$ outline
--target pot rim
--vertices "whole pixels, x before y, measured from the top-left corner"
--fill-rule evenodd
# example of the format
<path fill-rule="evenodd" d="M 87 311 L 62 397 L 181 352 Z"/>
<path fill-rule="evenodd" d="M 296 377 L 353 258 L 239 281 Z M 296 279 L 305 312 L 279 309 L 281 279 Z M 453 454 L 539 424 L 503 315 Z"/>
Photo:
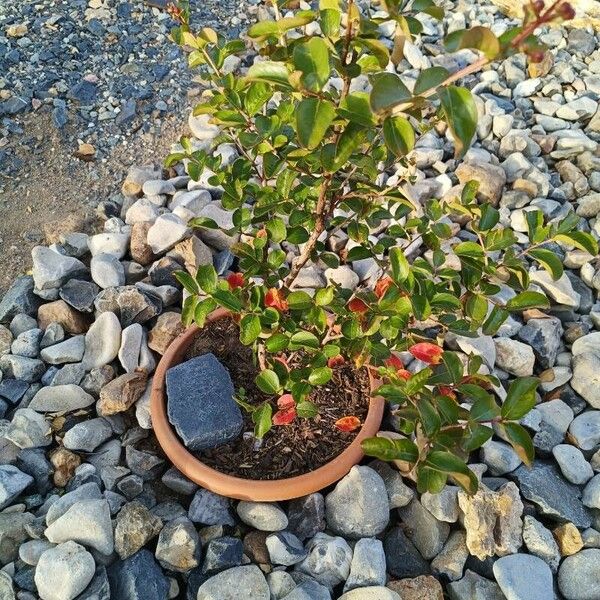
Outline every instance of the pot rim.
<path fill-rule="evenodd" d="M 386 400 L 379 396 L 371 396 L 367 416 L 361 429 L 355 438 L 340 454 L 324 465 L 305 474 L 277 480 L 263 480 L 247 479 L 225 474 L 205 464 L 190 452 L 179 439 L 167 417 L 166 373 L 168 369 L 182 362 L 183 356 L 201 329 L 193 324 L 173 340 L 161 359 L 154 374 L 151 391 L 151 417 L 153 429 L 161 447 L 176 468 L 188 478 L 203 487 L 217 494 L 240 500 L 257 501 L 282 501 L 304 496 L 322 489 L 336 482 L 348 473 L 352 467 L 360 462 L 364 455 L 361 445 L 362 440 L 376 435 L 382 420 Z M 227 310 L 220 308 L 208 315 L 206 322 L 211 322 L 232 316 Z M 369 373 L 371 391 L 379 384 Z"/>

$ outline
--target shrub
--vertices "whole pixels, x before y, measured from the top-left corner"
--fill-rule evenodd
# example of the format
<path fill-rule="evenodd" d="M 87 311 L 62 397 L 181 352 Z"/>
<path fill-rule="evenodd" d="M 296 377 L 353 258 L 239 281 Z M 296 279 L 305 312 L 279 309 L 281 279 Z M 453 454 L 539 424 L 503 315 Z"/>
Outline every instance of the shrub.
<path fill-rule="evenodd" d="M 171 38 L 189 50 L 189 65 L 200 69 L 210 85 L 193 112 L 221 128 L 210 148 L 198 149 L 190 139 L 181 138 L 182 151 L 168 156 L 167 167 L 183 160 L 193 180 L 210 171 L 209 184 L 223 187 L 222 206 L 232 212 L 234 227 L 225 233 L 241 237 L 231 248 L 241 271 L 221 280 L 212 266 L 202 266 L 195 277 L 181 271 L 178 276 L 188 293 L 183 306 L 183 321 L 202 326 L 207 315 L 220 305 L 238 318 L 242 343 L 253 346 L 261 370 L 255 382 L 264 393 L 280 400 L 276 413 L 269 401 L 255 407 L 239 400 L 253 415 L 257 437 L 296 418 L 312 418 L 317 408 L 308 400 L 313 387 L 329 383 L 334 365 L 346 361 L 369 368 L 383 383 L 376 392 L 390 402 L 401 437 L 367 439 L 362 446 L 368 455 L 407 462 L 420 491 L 438 492 L 449 478 L 473 493 L 478 481 L 465 463 L 469 453 L 488 441 L 494 432 L 512 445 L 526 464 L 533 459 L 533 445 L 526 430 L 518 422 L 536 403 L 536 377 L 513 380 L 500 407 L 492 392 L 502 384 L 483 367 L 481 357 L 442 350 L 446 333 L 470 337 L 494 334 L 511 313 L 548 305 L 545 295 L 529 289 L 528 265 L 538 263 L 556 279 L 562 275 L 562 264 L 546 243 L 552 241 L 597 253 L 593 238 L 577 230 L 578 220 L 573 213 L 559 222 L 545 223 L 541 211 L 527 212 L 529 243 L 523 244 L 510 229 L 500 226 L 498 209 L 479 199 L 477 183 L 470 181 L 451 203 L 432 199 L 421 206 L 408 199 L 397 177 L 388 179 L 381 174 L 403 165 L 418 138 L 432 128 L 450 133 L 458 159 L 466 152 L 476 132 L 477 108 L 470 90 L 456 84 L 465 76 L 515 52 L 525 52 L 534 63 L 544 58 L 544 50 L 533 35 L 538 25 L 571 16 L 570 5 L 560 1 L 547 8 L 538 0 L 530 5 L 522 25 L 497 36 L 483 26 L 451 33 L 444 42 L 450 52 L 467 48 L 479 51 L 479 60 L 454 74 L 437 65 L 422 71 L 411 87 L 396 74 L 405 42 L 421 31 L 420 12 L 440 20 L 444 12 L 430 0 L 383 0 L 388 19 L 371 17 L 352 0 L 320 0 L 318 9 L 281 13 L 283 2 L 271 3 L 274 19 L 254 24 L 246 34 L 260 53 L 241 78 L 227 71 L 228 57 L 246 53 L 245 41 L 227 41 L 210 28 L 192 34 L 185 5 L 170 8 L 178 23 Z M 332 282 L 312 293 L 297 286 L 300 271 L 311 263 L 332 267 L 364 260 L 372 275 L 354 291 Z M 393 49 L 379 40 L 378 25 L 390 19 L 397 24 Z M 238 158 L 225 165 L 213 147 L 224 142 L 235 145 Z M 406 371 L 398 354 L 407 351 L 422 363 L 423 369 Z M 213 219 L 198 217 L 189 222 L 195 228 L 218 228 Z M 350 414 L 337 425 L 348 431 L 361 426 L 357 418 Z M 516 292 L 503 302 L 507 286 Z M 293 367 L 285 358 L 294 353 Z"/>

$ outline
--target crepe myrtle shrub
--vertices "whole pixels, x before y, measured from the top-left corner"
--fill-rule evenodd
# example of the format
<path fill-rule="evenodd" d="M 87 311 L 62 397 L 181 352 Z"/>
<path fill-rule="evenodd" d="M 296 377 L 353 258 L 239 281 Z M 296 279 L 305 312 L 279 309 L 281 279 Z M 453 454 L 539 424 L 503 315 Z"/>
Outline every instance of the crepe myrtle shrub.
<path fill-rule="evenodd" d="M 596 240 L 578 229 L 578 219 L 572 212 L 560 221 L 547 222 L 540 211 L 527 212 L 528 244 L 500 224 L 499 210 L 478 198 L 476 182 L 470 182 L 452 202 L 411 203 L 398 184 L 388 185 L 380 173 L 406 163 L 416 140 L 431 128 L 450 132 L 459 159 L 468 148 L 476 132 L 477 108 L 470 91 L 456 82 L 499 59 L 524 51 L 532 62 L 543 59 L 544 49 L 533 34 L 539 25 L 572 16 L 571 6 L 563 2 L 529 4 L 523 23 L 498 37 L 483 25 L 452 33 L 444 40 L 447 50 L 475 49 L 481 57 L 455 74 L 438 65 L 422 71 L 411 88 L 397 74 L 405 42 L 421 32 L 419 12 L 440 19 L 444 13 L 430 0 L 383 0 L 386 19 L 361 11 L 354 0 L 322 0 L 311 10 L 288 11 L 285 1 L 270 4 L 273 18 L 251 26 L 245 40 L 227 41 L 210 28 L 193 34 L 186 5 L 170 6 L 171 15 L 178 21 L 171 38 L 188 50 L 190 67 L 199 67 L 207 87 L 193 113 L 220 128 L 220 134 L 210 143 L 181 138 L 181 150 L 168 156 L 167 167 L 182 160 L 192 180 L 209 176 L 208 184 L 222 187 L 221 205 L 233 214 L 233 227 L 225 231 L 239 240 L 231 248 L 240 270 L 221 280 L 212 265 L 200 267 L 195 276 L 183 271 L 177 275 L 188 294 L 183 304 L 182 321 L 201 325 L 217 306 L 229 310 L 239 324 L 241 343 L 253 347 L 259 371 L 255 384 L 270 400 L 252 404 L 241 390 L 237 401 L 252 414 L 257 439 L 298 418 L 313 419 L 319 411 L 310 400 L 311 390 L 330 382 L 335 365 L 346 363 L 368 368 L 381 383 L 375 392 L 390 402 L 400 436 L 365 439 L 363 449 L 369 455 L 403 462 L 420 491 L 438 492 L 448 479 L 475 493 L 478 479 L 465 463 L 470 453 L 496 434 L 511 444 L 525 463 L 533 461 L 533 442 L 518 421 L 535 405 L 537 379 L 529 376 L 511 382 L 501 406 L 493 394 L 501 385 L 476 355 L 465 356 L 442 348 L 446 332 L 469 337 L 494 334 L 511 313 L 549 305 L 543 293 L 529 289 L 529 266 L 538 263 L 556 279 L 562 275 L 562 264 L 548 241 L 597 253 Z M 333 268 L 369 258 L 378 268 L 379 278 L 352 291 L 332 282 L 311 293 L 297 287 L 299 272 L 310 263 Z M 227 71 L 228 56 L 245 56 L 247 44 L 254 44 L 260 54 L 241 77 Z M 379 39 L 378 25 L 391 19 L 397 24 L 393 46 Z M 225 164 L 214 150 L 221 142 L 234 145 L 238 157 Z M 352 414 L 335 423 L 343 432 L 358 429 L 362 422 Z M 407 351 L 422 363 L 422 369 L 406 370 L 398 355 Z M 209 217 L 192 218 L 189 226 L 200 229 L 219 228 Z M 349 239 L 344 250 L 333 251 L 338 234 Z M 515 290 L 507 302 L 501 286 Z M 454 237 L 462 224 L 461 239 Z"/>

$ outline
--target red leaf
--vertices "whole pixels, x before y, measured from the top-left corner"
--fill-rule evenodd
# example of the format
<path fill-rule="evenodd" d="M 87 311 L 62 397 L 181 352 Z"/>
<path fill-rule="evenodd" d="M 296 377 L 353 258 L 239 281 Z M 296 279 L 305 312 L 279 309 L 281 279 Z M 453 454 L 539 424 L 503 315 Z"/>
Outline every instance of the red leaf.
<path fill-rule="evenodd" d="M 428 364 L 439 364 L 441 361 L 441 356 L 443 353 L 443 349 L 435 344 L 427 342 L 422 342 L 414 345 L 407 350 L 416 358 Z"/>
<path fill-rule="evenodd" d="M 272 420 L 273 425 L 279 426 L 289 424 L 293 422 L 296 416 L 296 410 L 295 406 L 284 410 L 279 410 L 273 415 Z"/>
<path fill-rule="evenodd" d="M 265 306 L 268 307 L 274 308 L 280 312 L 286 312 L 289 308 L 287 302 L 279 290 L 275 288 L 270 288 L 267 292 L 265 296 Z"/>
<path fill-rule="evenodd" d="M 399 369 L 396 373 L 397 376 L 405 380 L 409 380 L 412 376 L 412 373 L 405 369 Z"/>
<path fill-rule="evenodd" d="M 341 365 L 345 363 L 345 359 L 342 355 L 338 355 L 328 359 L 327 365 L 329 368 L 333 368 L 336 366 Z"/>
<path fill-rule="evenodd" d="M 454 400 L 456 400 L 457 397 L 455 393 L 451 387 L 447 386 L 438 386 L 438 391 L 439 395 L 446 396 Z"/>
<path fill-rule="evenodd" d="M 368 306 L 362 299 L 358 298 L 353 298 L 348 302 L 347 307 L 350 311 L 362 314 L 368 310 Z"/>
<path fill-rule="evenodd" d="M 355 430 L 361 426 L 361 422 L 359 418 L 355 416 L 347 416 L 339 419 L 334 423 L 335 427 L 341 431 L 346 432 L 350 432 Z"/>
<path fill-rule="evenodd" d="M 291 408 L 295 408 L 295 402 L 291 394 L 284 394 L 277 400 L 277 405 L 280 410 L 287 410 Z"/>
<path fill-rule="evenodd" d="M 394 369 L 398 371 L 404 369 L 404 365 L 398 356 L 394 354 L 392 354 L 389 358 L 385 360 L 384 364 L 388 367 Z"/>
<path fill-rule="evenodd" d="M 375 295 L 379 298 L 382 298 L 393 283 L 392 277 L 387 276 L 378 280 L 375 286 L 374 291 Z"/>
<path fill-rule="evenodd" d="M 238 288 L 243 287 L 245 281 L 243 275 L 240 273 L 231 273 L 226 279 L 229 285 L 230 289 L 234 289 Z"/>

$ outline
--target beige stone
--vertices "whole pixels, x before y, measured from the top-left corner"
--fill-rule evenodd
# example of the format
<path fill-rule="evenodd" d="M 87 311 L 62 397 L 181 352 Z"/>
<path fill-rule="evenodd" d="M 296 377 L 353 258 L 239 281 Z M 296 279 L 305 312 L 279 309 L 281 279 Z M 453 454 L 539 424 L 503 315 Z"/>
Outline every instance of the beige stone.
<path fill-rule="evenodd" d="M 554 63 L 554 58 L 552 52 L 546 51 L 543 60 L 537 63 L 529 62 L 528 67 L 528 73 L 531 78 L 543 77 L 547 75 L 553 67 Z"/>
<path fill-rule="evenodd" d="M 431 576 L 427 575 L 422 575 L 417 577 L 391 581 L 387 585 L 387 587 L 398 594 L 401 600 L 444 600 L 442 587 L 438 580 Z"/>
<path fill-rule="evenodd" d="M 525 179 L 519 178 L 514 181 L 512 186 L 514 191 L 522 191 L 526 193 L 530 198 L 535 198 L 538 194 L 538 187 L 535 183 Z"/>
<path fill-rule="evenodd" d="M 456 170 L 456 175 L 461 185 L 473 180 L 479 182 L 478 196 L 494 205 L 497 205 L 501 197 L 504 186 L 506 182 L 506 176 L 502 167 L 490 164 L 481 164 L 461 163 Z"/>
<path fill-rule="evenodd" d="M 94 223 L 94 219 L 85 214 L 76 213 L 72 213 L 67 216 L 59 220 L 46 222 L 43 226 L 43 231 L 48 245 L 55 243 L 60 243 L 61 236 L 68 233 L 85 232 L 89 231 L 92 227 Z"/>
<path fill-rule="evenodd" d="M 196 236 L 192 237 L 178 243 L 173 249 L 170 254 L 180 262 L 184 263 L 186 269 L 191 274 L 195 276 L 199 266 L 203 265 L 212 264 L 212 253 L 206 244 Z"/>
<path fill-rule="evenodd" d="M 185 328 L 181 321 L 181 314 L 173 312 L 166 312 L 159 316 L 155 325 L 149 333 L 148 342 L 148 346 L 153 350 L 163 355 L 174 339 L 183 332 Z"/>
<path fill-rule="evenodd" d="M 508 482 L 497 491 L 493 491 L 482 484 L 475 495 L 470 496 L 461 490 L 458 495 L 459 505 L 462 512 L 462 522 L 466 532 L 466 544 L 471 554 L 482 560 L 493 555 L 503 556 L 516 553 L 522 544 L 522 520 L 523 506 L 517 486 L 512 482 Z"/>
<path fill-rule="evenodd" d="M 46 329 L 51 323 L 56 322 L 60 324 L 66 332 L 75 335 L 85 333 L 88 329 L 91 323 L 91 317 L 76 310 L 63 300 L 59 300 L 41 305 L 38 311 L 38 324 L 41 329 Z"/>
<path fill-rule="evenodd" d="M 6 28 L 6 33 L 7 37 L 19 38 L 25 36 L 28 31 L 28 26 L 24 23 L 20 23 L 22 24 L 17 24 L 11 25 Z"/>
<path fill-rule="evenodd" d="M 76 469 L 81 463 L 81 457 L 63 447 L 60 447 L 50 455 L 50 461 L 54 468 L 53 480 L 55 485 L 58 487 L 65 487 L 69 482 L 73 476 Z"/>
<path fill-rule="evenodd" d="M 568 522 L 554 529 L 553 534 L 559 547 L 560 552 L 563 557 L 575 554 L 581 550 L 584 545 L 581 534 L 577 528 L 573 523 Z"/>
<path fill-rule="evenodd" d="M 576 18 L 568 24 L 573 27 L 582 27 L 591 26 L 600 31 L 600 3 L 596 0 L 570 0 L 570 2 L 576 10 Z M 499 7 L 504 13 L 512 17 L 522 17 L 523 13 L 523 7 L 527 4 L 524 2 L 516 2 L 513 0 L 492 0 L 492 3 Z"/>
<path fill-rule="evenodd" d="M 143 372 L 135 372 L 121 375 L 107 384 L 100 392 L 100 398 L 97 404 L 97 411 L 99 415 L 106 416 L 116 414 L 127 410 L 141 397 L 145 390 L 147 381 L 147 375 Z"/>
<path fill-rule="evenodd" d="M 147 237 L 148 231 L 153 224 L 149 222 L 140 222 L 132 224 L 130 247 L 132 259 L 142 265 L 146 266 L 150 264 L 155 260 L 156 256 L 147 242 Z"/>

